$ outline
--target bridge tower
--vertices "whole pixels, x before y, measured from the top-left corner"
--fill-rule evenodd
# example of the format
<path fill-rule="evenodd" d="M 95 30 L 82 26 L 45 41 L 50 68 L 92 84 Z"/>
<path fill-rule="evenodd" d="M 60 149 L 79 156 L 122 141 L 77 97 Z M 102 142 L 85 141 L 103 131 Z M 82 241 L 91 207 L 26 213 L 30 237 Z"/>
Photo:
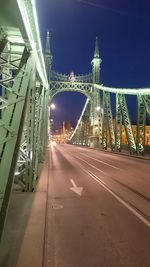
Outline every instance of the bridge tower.
<path fill-rule="evenodd" d="M 101 138 L 100 133 L 101 133 L 100 126 L 101 128 L 100 117 L 101 112 L 100 105 L 100 97 L 99 90 L 93 87 L 92 92 L 93 90 L 93 100 L 91 104 L 91 117 L 90 115 L 91 121 L 92 131 L 91 142 L 91 146 L 96 147 L 98 147 L 101 142 Z M 95 47 L 94 56 L 91 62 L 92 68 L 92 80 L 93 84 L 99 84 L 100 82 L 100 66 L 102 61 L 100 57 L 98 40 L 98 36 L 96 36 Z"/>
<path fill-rule="evenodd" d="M 100 66 L 102 61 L 100 57 L 99 48 L 98 40 L 98 36 L 96 36 L 95 47 L 94 56 L 91 62 L 92 68 L 92 75 L 93 83 L 99 83 L 100 81 Z"/>

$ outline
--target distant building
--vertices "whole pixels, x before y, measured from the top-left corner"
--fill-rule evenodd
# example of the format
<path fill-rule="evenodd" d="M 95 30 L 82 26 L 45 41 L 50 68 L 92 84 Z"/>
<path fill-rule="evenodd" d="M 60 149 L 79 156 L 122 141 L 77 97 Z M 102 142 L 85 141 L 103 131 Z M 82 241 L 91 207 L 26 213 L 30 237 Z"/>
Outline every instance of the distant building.
<path fill-rule="evenodd" d="M 150 146 L 150 126 L 148 125 L 146 125 L 145 128 L 145 146 Z M 122 128 L 122 144 L 125 145 L 127 144 L 127 139 L 125 129 L 123 125 Z M 133 133 L 135 138 L 136 138 L 137 132 L 137 127 L 136 125 L 132 125 Z"/>
<path fill-rule="evenodd" d="M 145 146 L 150 146 L 150 125 L 145 125 Z M 128 143 L 128 142 L 125 129 L 124 125 L 122 125 L 122 145 L 127 145 Z M 137 132 L 137 127 L 136 125 L 132 125 L 132 128 L 135 140 L 136 140 Z M 110 144 L 110 140 L 109 131 L 107 128 L 107 140 L 108 144 Z M 115 126 L 115 122 L 114 120 L 114 124 Z"/>
<path fill-rule="evenodd" d="M 58 142 L 63 143 L 67 143 L 67 142 L 73 131 L 74 130 L 70 122 L 63 122 L 61 128 L 60 126 L 59 130 L 55 131 L 55 132 L 52 137 L 52 140 Z"/>

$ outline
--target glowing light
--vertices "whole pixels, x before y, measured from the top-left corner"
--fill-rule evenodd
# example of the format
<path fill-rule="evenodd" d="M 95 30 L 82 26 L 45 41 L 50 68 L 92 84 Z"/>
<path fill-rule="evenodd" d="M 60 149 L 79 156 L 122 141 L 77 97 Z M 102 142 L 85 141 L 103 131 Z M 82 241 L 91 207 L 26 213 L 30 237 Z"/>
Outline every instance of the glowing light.
<path fill-rule="evenodd" d="M 20 173 L 21 172 L 17 171 L 15 172 L 15 176 L 19 175 Z"/>
<path fill-rule="evenodd" d="M 96 109 L 98 111 L 100 111 L 100 106 L 97 106 Z"/>
<path fill-rule="evenodd" d="M 54 103 L 52 103 L 50 107 L 52 108 L 50 109 L 55 109 L 56 107 Z"/>
<path fill-rule="evenodd" d="M 52 141 L 53 146 L 56 146 L 57 145 L 56 141 Z"/>

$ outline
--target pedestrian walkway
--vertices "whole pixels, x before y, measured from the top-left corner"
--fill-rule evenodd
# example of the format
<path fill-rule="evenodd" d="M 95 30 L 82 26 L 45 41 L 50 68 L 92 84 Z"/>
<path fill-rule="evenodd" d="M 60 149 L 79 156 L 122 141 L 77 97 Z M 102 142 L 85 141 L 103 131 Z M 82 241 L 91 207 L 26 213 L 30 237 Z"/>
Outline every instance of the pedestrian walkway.
<path fill-rule="evenodd" d="M 0 245 L 0 267 L 42 267 L 43 256 L 45 221 L 46 201 L 47 193 L 48 163 L 47 157 L 43 165 L 41 173 L 35 193 L 23 193 L 17 190 L 13 190 L 4 231 Z"/>

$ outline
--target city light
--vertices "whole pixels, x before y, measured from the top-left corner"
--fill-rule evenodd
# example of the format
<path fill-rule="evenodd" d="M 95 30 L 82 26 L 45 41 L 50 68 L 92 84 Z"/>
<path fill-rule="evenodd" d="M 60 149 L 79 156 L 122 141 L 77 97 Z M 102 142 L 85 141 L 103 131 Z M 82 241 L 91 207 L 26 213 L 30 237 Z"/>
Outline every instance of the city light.
<path fill-rule="evenodd" d="M 100 106 L 97 106 L 96 109 L 98 111 L 100 111 Z"/>

